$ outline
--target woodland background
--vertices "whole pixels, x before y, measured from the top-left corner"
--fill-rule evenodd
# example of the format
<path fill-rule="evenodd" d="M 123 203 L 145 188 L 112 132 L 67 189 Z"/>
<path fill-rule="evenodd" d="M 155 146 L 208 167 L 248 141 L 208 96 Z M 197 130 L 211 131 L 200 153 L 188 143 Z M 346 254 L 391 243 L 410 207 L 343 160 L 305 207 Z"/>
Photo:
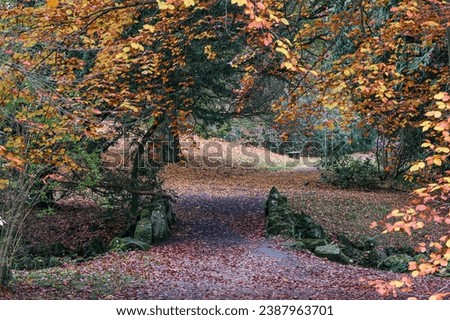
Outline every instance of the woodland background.
<path fill-rule="evenodd" d="M 7 298 L 85 298 L 100 299 L 129 298 L 296 298 L 420 298 L 443 299 L 449 296 L 450 224 L 449 128 L 450 6 L 447 1 L 281 0 L 166 0 L 100 0 L 32 1 L 0 1 L 0 269 L 1 295 Z M 346 266 L 313 256 L 298 228 L 305 215 L 323 228 L 323 245 L 355 255 Z M 277 213 L 285 227 L 273 232 L 267 195 L 274 185 L 283 193 L 276 197 Z M 370 253 L 376 256 L 370 265 L 365 257 Z M 399 259 L 393 267 L 384 260 Z"/>

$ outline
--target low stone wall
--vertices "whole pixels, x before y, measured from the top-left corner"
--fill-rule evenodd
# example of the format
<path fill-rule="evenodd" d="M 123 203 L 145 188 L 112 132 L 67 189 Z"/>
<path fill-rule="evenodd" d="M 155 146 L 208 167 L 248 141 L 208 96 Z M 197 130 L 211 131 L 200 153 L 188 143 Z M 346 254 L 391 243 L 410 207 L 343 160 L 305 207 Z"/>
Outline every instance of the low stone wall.
<path fill-rule="evenodd" d="M 144 205 L 140 213 L 140 217 L 135 230 L 133 237 L 123 238 L 115 238 L 111 241 L 110 250 L 115 251 L 119 251 L 134 250 L 138 249 L 143 250 L 147 250 L 151 244 L 155 244 L 166 240 L 170 235 L 171 226 L 175 223 L 176 217 L 171 204 L 167 198 L 159 197 L 154 197 L 150 202 Z"/>
<path fill-rule="evenodd" d="M 374 238 L 366 238 L 359 241 L 353 241 L 347 236 L 342 234 L 337 236 L 337 241 L 330 243 L 330 239 L 326 234 L 323 228 L 318 224 L 309 216 L 303 213 L 295 212 L 290 206 L 286 197 L 273 187 L 270 192 L 266 202 L 265 213 L 267 218 L 266 227 L 266 236 L 282 236 L 287 238 L 286 247 L 296 250 L 308 250 L 312 252 L 317 256 L 325 258 L 329 260 L 344 264 L 355 264 L 367 267 L 398 272 L 408 272 L 408 267 L 410 262 L 415 262 L 419 263 L 427 260 L 427 255 L 414 253 L 414 249 L 406 247 L 402 248 L 378 248 Z M 446 277 L 450 277 L 450 267 L 447 267 L 436 275 Z"/>

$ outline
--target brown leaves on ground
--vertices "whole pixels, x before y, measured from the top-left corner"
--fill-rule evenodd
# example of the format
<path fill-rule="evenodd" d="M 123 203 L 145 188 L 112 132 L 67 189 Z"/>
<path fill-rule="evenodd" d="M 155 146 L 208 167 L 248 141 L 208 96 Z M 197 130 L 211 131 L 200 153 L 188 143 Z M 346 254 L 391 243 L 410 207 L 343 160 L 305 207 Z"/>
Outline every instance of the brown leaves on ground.
<path fill-rule="evenodd" d="M 164 173 L 166 185 L 179 193 L 179 198 L 175 206 L 179 221 L 174 228 L 171 240 L 144 252 L 114 253 L 101 256 L 87 262 L 76 264 L 67 264 L 62 267 L 37 271 L 15 272 L 13 296 L 2 295 L 6 298 L 25 299 L 382 299 L 373 286 L 381 281 L 389 283 L 397 280 L 401 275 L 393 273 L 353 266 L 345 266 L 316 257 L 310 253 L 289 251 L 282 246 L 283 239 L 268 239 L 264 237 L 264 205 L 269 187 L 275 185 L 292 198 L 315 195 L 318 201 L 312 205 L 307 203 L 308 198 L 302 199 L 306 212 L 311 213 L 318 208 L 331 206 L 332 201 L 337 203 L 333 217 L 331 211 L 316 212 L 315 217 L 321 219 L 328 231 L 339 230 L 345 227 L 345 222 L 338 222 L 349 213 L 341 211 L 347 208 L 355 208 L 364 201 L 369 205 L 383 201 L 387 207 L 405 199 L 408 195 L 343 191 L 327 188 L 318 182 L 318 173 L 314 171 L 280 171 L 276 172 L 226 168 L 212 169 L 169 166 Z M 396 292 L 398 299 L 414 298 L 425 299 L 450 285 L 449 280 L 432 277 L 414 279 L 410 292 Z"/>

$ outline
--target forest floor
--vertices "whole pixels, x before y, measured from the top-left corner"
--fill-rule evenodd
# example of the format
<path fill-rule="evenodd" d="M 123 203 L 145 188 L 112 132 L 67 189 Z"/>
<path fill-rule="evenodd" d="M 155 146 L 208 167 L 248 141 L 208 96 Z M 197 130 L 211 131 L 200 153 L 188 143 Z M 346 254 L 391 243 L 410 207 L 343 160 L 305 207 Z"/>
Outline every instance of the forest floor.
<path fill-rule="evenodd" d="M 323 185 L 320 181 L 317 170 L 304 168 L 287 171 L 274 171 L 221 167 L 211 169 L 200 167 L 181 167 L 172 165 L 167 167 L 163 175 L 167 186 L 179 195 L 175 207 L 178 220 L 170 240 L 147 251 L 104 254 L 89 261 L 78 263 L 67 263 L 60 267 L 41 270 L 14 272 L 12 291 L 3 293 L 3 297 L 9 299 L 357 299 L 378 299 L 393 298 L 380 296 L 369 282 L 375 280 L 391 281 L 401 278 L 401 274 L 349 265 L 343 265 L 316 257 L 309 252 L 288 250 L 283 245 L 284 239 L 264 237 L 264 204 L 270 188 L 274 185 L 287 195 L 294 207 L 309 214 L 334 236 L 338 233 L 344 232 L 354 237 L 371 235 L 378 237 L 379 231 L 368 229 L 371 221 L 384 215 L 391 209 L 406 202 L 409 194 L 388 192 L 343 191 Z M 399 292 L 398 299 L 405 299 L 409 297 L 424 299 L 435 293 L 450 290 L 450 279 L 427 277 L 415 280 L 410 292 Z M 378 238 L 391 245 L 404 243 L 405 238 Z"/>

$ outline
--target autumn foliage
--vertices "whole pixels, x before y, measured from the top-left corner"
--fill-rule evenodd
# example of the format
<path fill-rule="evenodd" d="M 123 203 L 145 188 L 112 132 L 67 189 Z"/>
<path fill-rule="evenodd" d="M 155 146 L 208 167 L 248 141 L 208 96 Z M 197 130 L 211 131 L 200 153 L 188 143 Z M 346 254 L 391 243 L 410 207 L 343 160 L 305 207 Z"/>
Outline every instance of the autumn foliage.
<path fill-rule="evenodd" d="M 130 155 L 135 169 L 127 172 L 130 183 L 124 190 L 129 191 L 141 186 L 136 182 L 142 173 L 136 168 L 142 161 L 142 146 L 166 139 L 176 141 L 182 132 L 191 130 L 196 119 L 273 111 L 276 125 L 281 126 L 301 120 L 332 129 L 354 123 L 372 128 L 378 135 L 378 145 L 383 151 L 378 159 L 385 180 L 407 174 L 407 178 L 423 184 L 415 193 L 417 199 L 413 207 L 394 211 L 387 217 L 385 230 L 411 232 L 432 221 L 447 225 L 444 234 L 430 236 L 430 242 L 419 244 L 418 250 L 429 254 L 429 260 L 409 265 L 413 277 L 437 272 L 446 267 L 450 258 L 450 205 L 450 181 L 448 158 L 450 153 L 449 42 L 449 4 L 445 1 L 326 1 L 190 0 L 124 1 L 102 0 L 48 0 L 44 5 L 22 0 L 16 5 L 2 3 L 0 13 L 0 153 L 0 190 L 10 187 L 17 172 L 24 172 L 37 181 L 58 180 L 79 184 L 87 172 L 86 162 L 76 157 L 76 145 L 95 146 L 97 152 L 105 151 L 112 145 L 103 141 L 115 141 L 126 134 L 135 137 L 134 153 Z M 406 137 L 411 130 L 421 132 L 422 146 L 426 156 L 422 159 L 405 159 Z M 284 85 L 266 101 L 257 100 L 266 89 L 263 84 L 274 83 L 275 79 Z M 136 206 L 138 199 L 134 193 L 130 206 Z M 409 283 L 393 283 L 397 289 Z M 269 109 L 257 108 L 267 103 Z"/>

